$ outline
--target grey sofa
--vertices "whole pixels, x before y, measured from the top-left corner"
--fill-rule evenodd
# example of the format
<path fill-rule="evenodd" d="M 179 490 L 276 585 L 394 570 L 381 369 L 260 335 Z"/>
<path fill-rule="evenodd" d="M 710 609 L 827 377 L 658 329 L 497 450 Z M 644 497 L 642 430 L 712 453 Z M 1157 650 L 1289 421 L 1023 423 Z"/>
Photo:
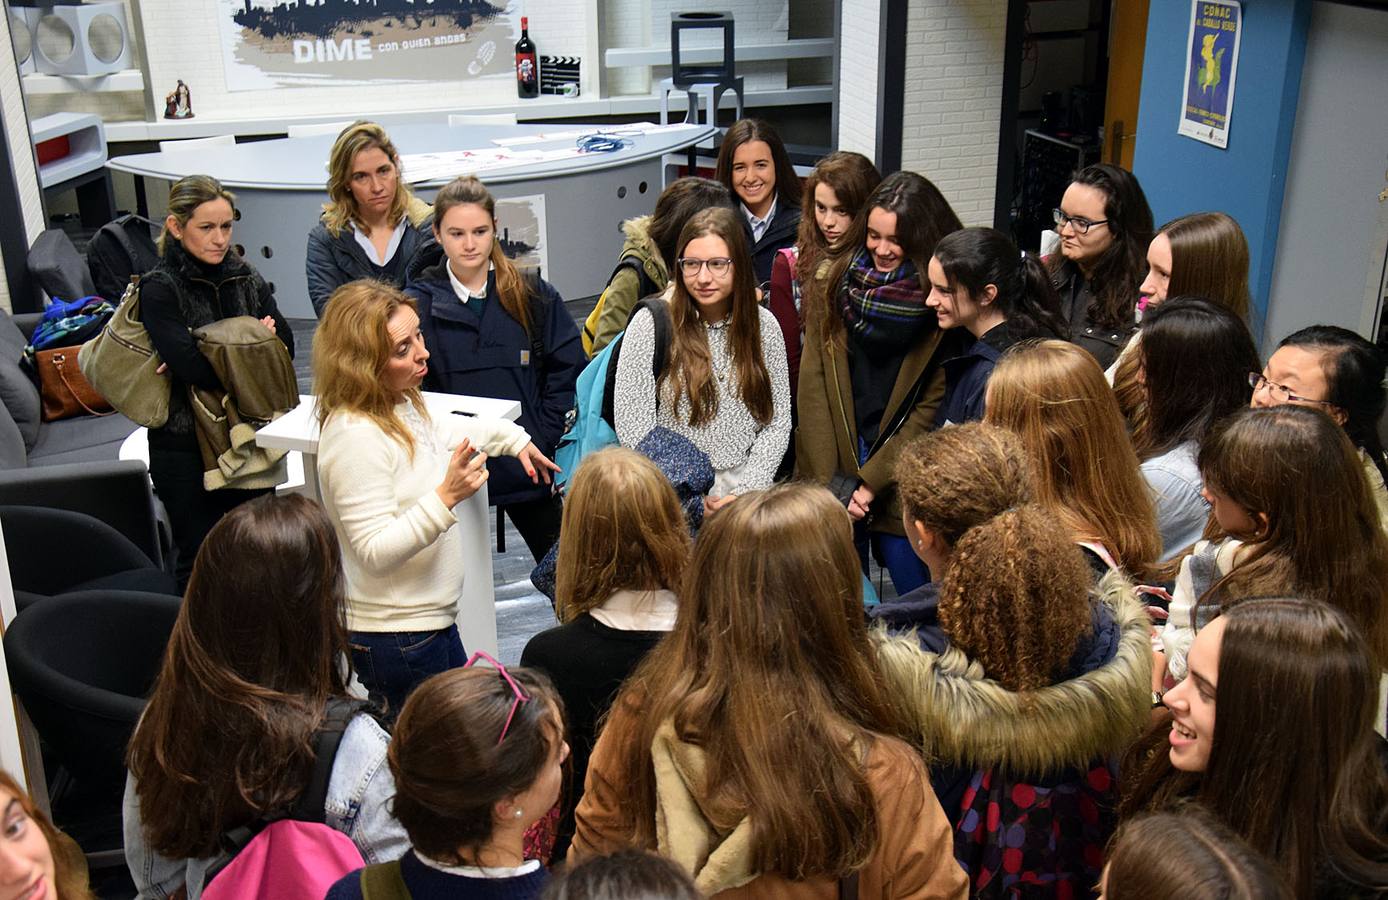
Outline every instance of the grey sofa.
<path fill-rule="evenodd" d="M 167 527 L 160 524 L 163 514 L 154 498 L 144 463 L 118 460 L 120 445 L 139 426 L 120 414 L 80 417 L 52 422 L 41 422 L 39 391 L 18 364 L 29 335 L 40 319 L 38 314 L 9 315 L 0 310 L 0 504 L 49 507 L 85 513 L 107 523 L 126 536 L 158 565 L 163 565 L 169 544 Z"/>

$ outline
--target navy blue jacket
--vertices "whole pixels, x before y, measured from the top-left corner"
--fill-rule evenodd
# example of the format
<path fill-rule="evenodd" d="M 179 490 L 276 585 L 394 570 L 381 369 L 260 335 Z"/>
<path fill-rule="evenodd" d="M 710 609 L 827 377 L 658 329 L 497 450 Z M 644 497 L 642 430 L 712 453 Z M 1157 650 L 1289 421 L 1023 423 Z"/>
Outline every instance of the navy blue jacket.
<path fill-rule="evenodd" d="M 481 317 L 459 301 L 449 281 L 445 261 L 426 269 L 406 287 L 406 293 L 416 299 L 424 339 L 431 356 L 423 386 L 424 390 L 521 401 L 520 425 L 525 428 L 540 451 L 551 458 L 564 429 L 564 418 L 575 402 L 575 382 L 585 360 L 577 326 L 557 291 L 542 279 L 528 279 L 533 291 L 530 308 L 533 327 L 539 327 L 544 352 L 538 368 L 530 361 L 532 343 L 522 325 L 508 314 L 497 297 L 494 273 L 489 275 Z M 533 484 L 516 459 L 507 457 L 488 460 L 490 503 L 501 506 L 543 497 L 551 490 L 545 483 Z"/>
<path fill-rule="evenodd" d="M 945 396 L 937 411 L 934 423 L 935 427 L 981 420 L 984 413 L 987 383 L 998 360 L 1006 349 L 1022 338 L 1012 336 L 1006 322 L 996 326 L 977 339 L 961 354 L 942 363 L 946 377 Z"/>
<path fill-rule="evenodd" d="M 736 211 L 743 228 L 752 260 L 756 280 L 759 285 L 769 285 L 775 255 L 780 249 L 794 245 L 801 217 L 801 207 L 797 204 L 790 204 L 778 195 L 774 216 L 763 233 L 761 240 L 754 241 L 751 226 L 747 219 L 744 207 L 739 204 Z"/>
<path fill-rule="evenodd" d="M 308 236 L 305 266 L 309 297 L 317 316 L 321 318 L 329 297 L 338 288 L 354 280 L 370 278 L 387 282 L 399 287 L 404 287 L 408 269 L 417 256 L 434 242 L 431 217 L 418 226 L 407 217 L 405 230 L 395 253 L 385 266 L 377 265 L 358 242 L 351 227 L 344 227 L 335 238 L 321 220 Z"/>

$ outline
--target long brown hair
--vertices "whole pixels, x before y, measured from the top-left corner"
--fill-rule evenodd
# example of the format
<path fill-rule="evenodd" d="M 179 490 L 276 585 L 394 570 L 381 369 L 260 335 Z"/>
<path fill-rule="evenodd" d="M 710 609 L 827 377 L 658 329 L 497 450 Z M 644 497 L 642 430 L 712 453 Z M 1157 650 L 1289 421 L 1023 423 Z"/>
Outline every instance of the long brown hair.
<path fill-rule="evenodd" d="M 490 262 L 493 267 L 498 298 L 508 315 L 521 324 L 528 336 L 534 326 L 530 317 L 530 302 L 533 288 L 517 267 L 503 252 L 499 236 L 496 231 L 495 199 L 479 179 L 470 175 L 457 177 L 439 190 L 434 200 L 434 228 L 436 240 L 441 241 L 442 222 L 447 212 L 455 207 L 470 204 L 477 205 L 484 209 L 491 221 L 494 234 L 490 252 Z"/>
<path fill-rule="evenodd" d="M 1034 503 L 1033 468 L 1019 438 L 1007 430 L 983 423 L 970 423 L 929 433 L 903 448 L 896 465 L 896 477 L 905 515 L 948 542 L 952 550 L 940 578 L 939 620 L 950 641 L 983 666 L 987 675 L 1011 691 L 1024 691 L 1052 685 L 1090 625 L 1089 605 L 1090 571 L 1069 535 L 1057 532 L 1050 516 Z"/>
<path fill-rule="evenodd" d="M 667 721 L 681 740 L 699 745 L 707 756 L 706 779 L 699 786 L 704 814 L 715 827 L 729 829 L 744 818 L 751 819 L 756 870 L 799 880 L 820 876 L 838 877 L 862 866 L 883 837 L 863 764 L 863 743 L 902 729 L 892 712 L 861 610 L 862 579 L 849 521 L 840 503 L 823 487 L 794 483 L 744 495 L 706 522 L 681 588 L 678 620 L 672 633 L 646 657 L 613 706 L 631 717 L 632 740 L 614 740 L 614 783 L 628 786 L 627 812 L 634 846 L 656 846 L 656 790 L 650 750 L 656 731 Z"/>
<path fill-rule="evenodd" d="M 287 806 L 303 791 L 313 760 L 312 739 L 329 698 L 347 693 L 342 661 L 349 652 L 344 616 L 345 584 L 338 541 L 328 517 L 317 503 L 298 495 L 268 496 L 237 506 L 214 526 L 200 549 L 153 693 L 129 746 L 127 763 L 136 783 L 146 842 L 161 855 L 175 859 L 215 855 L 223 833 L 269 811 Z"/>
<path fill-rule="evenodd" d="M 563 702 L 543 672 L 515 667 L 505 670 L 530 699 L 516 704 L 517 694 L 500 672 L 486 666 L 457 668 L 429 677 L 410 694 L 394 727 L 386 757 L 397 788 L 390 810 L 407 832 L 412 846 L 427 858 L 450 865 L 475 864 L 476 853 L 492 838 L 495 825 L 493 806 L 501 800 L 524 792 L 535 782 L 564 736 Z M 463 859 L 459 850 L 466 850 L 474 859 Z"/>
<path fill-rule="evenodd" d="M 368 233 L 369 229 L 360 218 L 355 199 L 351 191 L 352 167 L 358 153 L 372 149 L 379 149 L 387 156 L 397 171 L 397 189 L 387 216 L 387 222 L 398 222 L 405 213 L 412 195 L 403 175 L 399 153 L 383 127 L 371 121 L 359 120 L 343 129 L 334 142 L 328 161 L 329 176 L 327 183 L 329 202 L 323 205 L 322 219 L 331 236 L 337 237 L 350 222 Z"/>
<path fill-rule="evenodd" d="M 1121 807 L 1125 817 L 1139 811 L 1168 808 L 1182 797 L 1194 797 L 1222 819 L 1256 850 L 1277 861 L 1290 879 L 1294 897 L 1314 896 L 1312 885 L 1318 869 L 1379 892 L 1388 888 L 1388 779 L 1377 757 L 1375 727 L 1380 669 L 1354 624 L 1340 611 L 1320 602 L 1297 599 L 1253 599 L 1221 615 L 1227 620 L 1220 648 L 1215 693 L 1217 720 L 1204 773 L 1177 772 L 1168 754 L 1169 715 L 1157 723 L 1128 755 L 1121 770 L 1129 774 Z"/>
<path fill-rule="evenodd" d="M 1180 804 L 1175 812 L 1147 813 L 1125 823 L 1115 834 L 1110 846 L 1104 881 L 1104 896 L 1120 899 L 1137 898 L 1144 900 L 1291 900 L 1291 895 L 1275 866 L 1199 803 Z"/>
<path fill-rule="evenodd" d="M 617 447 L 602 449 L 585 458 L 574 474 L 565 497 L 556 572 L 557 616 L 565 623 L 602 604 L 617 590 L 638 590 L 677 589 L 690 553 L 689 531 L 675 491 L 667 478 L 649 458 L 630 449 Z"/>
<path fill-rule="evenodd" d="M 37 826 L 44 838 L 54 862 L 54 881 L 50 895 L 59 900 L 96 900 L 90 887 L 87 861 L 81 849 L 74 840 L 55 827 L 48 816 L 36 805 L 32 798 L 7 771 L 0 769 L 0 789 L 9 791 L 18 802 L 24 816 Z"/>
<path fill-rule="evenodd" d="M 1088 282 L 1094 297 L 1091 315 L 1103 327 L 1132 327 L 1134 305 L 1147 269 L 1145 255 L 1153 234 L 1153 216 L 1139 182 L 1131 172 L 1115 165 L 1100 163 L 1086 167 L 1077 173 L 1071 183 L 1089 186 L 1104 195 L 1104 225 L 1113 234 L 1113 241 L 1095 260 Z M 1059 276 L 1067 261 L 1058 251 L 1048 261 L 1054 275 Z"/>
<path fill-rule="evenodd" d="M 773 411 L 770 380 L 762 350 L 760 308 L 757 301 L 755 275 L 743 230 L 734 210 L 719 207 L 693 215 L 681 233 L 678 245 L 680 256 L 691 241 L 704 236 L 717 236 L 725 242 L 732 262 L 731 308 L 728 319 L 729 340 L 738 393 L 751 415 L 761 426 L 771 422 Z M 717 377 L 713 371 L 706 331 L 683 277 L 676 271 L 675 288 L 670 303 L 672 338 L 667 362 L 656 385 L 664 402 L 676 405 L 685 400 L 689 411 L 689 424 L 694 428 L 712 421 L 718 410 Z"/>
<path fill-rule="evenodd" d="M 796 241 L 798 255 L 795 272 L 796 277 L 803 282 L 813 278 L 830 247 L 820 230 L 815 215 L 815 190 L 821 184 L 827 185 L 834 193 L 839 203 L 854 218 L 883 179 L 873 162 L 861 154 L 849 151 L 837 151 L 823 158 L 805 180 L 802 198 L 802 213 Z"/>
<path fill-rule="evenodd" d="M 1077 346 L 1056 340 L 1018 343 L 999 360 L 988 385 L 985 421 L 1016 431 L 1037 465 L 1039 502 L 1053 512 L 1076 540 L 1096 540 L 1104 544 L 1131 577 L 1143 578 L 1160 554 L 1161 544 L 1153 504 L 1115 400 L 1093 356 Z"/>
<path fill-rule="evenodd" d="M 1342 429 L 1319 409 L 1288 405 L 1265 409 L 1243 409 L 1216 425 L 1200 449 L 1199 465 L 1205 485 L 1220 492 L 1253 515 L 1267 516 L 1266 530 L 1247 541 L 1247 553 L 1198 600 L 1226 610 L 1244 598 L 1286 592 L 1327 602 L 1343 611 L 1359 626 L 1378 663 L 1388 668 L 1388 544 L 1358 454 Z M 1217 538 L 1226 536 L 1217 528 L 1211 534 Z"/>
<path fill-rule="evenodd" d="M 777 204 L 793 207 L 801 203 L 802 187 L 782 140 L 773 127 L 766 122 L 758 119 L 743 118 L 735 122 L 728 128 L 721 141 L 716 164 L 715 179 L 726 187 L 736 201 L 738 196 L 732 182 L 733 158 L 737 149 L 748 142 L 761 141 L 768 145 L 775 170 Z"/>
<path fill-rule="evenodd" d="M 392 285 L 368 279 L 360 279 L 340 287 L 330 296 L 314 336 L 313 355 L 314 386 L 317 394 L 316 412 L 320 426 L 336 411 L 344 410 L 366 417 L 413 454 L 415 439 L 394 410 L 395 400 L 381 380 L 391 352 L 388 330 L 388 321 L 401 306 L 418 312 L 414 300 Z M 428 419 L 428 413 L 418 387 L 404 392 L 407 398 L 421 415 Z"/>
<path fill-rule="evenodd" d="M 858 212 L 849 230 L 831 252 L 828 278 L 812 279 L 805 285 L 806 320 L 812 317 L 819 327 L 826 349 L 832 350 L 843 347 L 845 329 L 838 301 L 838 294 L 847 272 L 866 245 L 867 221 L 872 211 L 879 208 L 896 215 L 896 235 L 904 256 L 914 265 L 922 290 L 927 291 L 927 269 L 936 245 L 941 238 L 963 227 L 949 203 L 933 183 L 914 172 L 900 171 L 885 177 Z"/>

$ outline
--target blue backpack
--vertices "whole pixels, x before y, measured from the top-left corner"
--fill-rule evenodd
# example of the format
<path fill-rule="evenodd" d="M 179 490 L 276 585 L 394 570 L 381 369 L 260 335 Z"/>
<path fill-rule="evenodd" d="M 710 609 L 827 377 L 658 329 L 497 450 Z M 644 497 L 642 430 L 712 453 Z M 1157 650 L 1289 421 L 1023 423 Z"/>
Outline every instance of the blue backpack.
<path fill-rule="evenodd" d="M 563 471 L 555 478 L 560 488 L 564 488 L 579 464 L 590 452 L 618 444 L 613 409 L 614 384 L 624 336 L 623 332 L 594 357 L 584 368 L 576 382 L 575 407 L 568 415 L 568 426 L 555 451 L 554 461 Z M 654 378 L 659 379 L 668 355 L 671 327 L 668 306 L 661 296 L 655 295 L 640 300 L 631 311 L 633 318 L 640 309 L 649 309 L 654 324 L 655 344 L 652 367 Z"/>

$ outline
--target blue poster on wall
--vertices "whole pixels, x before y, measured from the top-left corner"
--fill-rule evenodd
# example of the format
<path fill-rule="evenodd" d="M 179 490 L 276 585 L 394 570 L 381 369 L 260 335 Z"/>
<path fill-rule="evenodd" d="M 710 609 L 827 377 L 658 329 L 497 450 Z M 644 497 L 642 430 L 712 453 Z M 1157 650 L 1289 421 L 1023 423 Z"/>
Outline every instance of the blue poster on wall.
<path fill-rule="evenodd" d="M 1183 101 L 1178 129 L 1179 133 L 1221 148 L 1226 148 L 1231 120 L 1241 32 L 1241 4 L 1235 0 L 1192 0 L 1191 22 L 1187 52 Z"/>

